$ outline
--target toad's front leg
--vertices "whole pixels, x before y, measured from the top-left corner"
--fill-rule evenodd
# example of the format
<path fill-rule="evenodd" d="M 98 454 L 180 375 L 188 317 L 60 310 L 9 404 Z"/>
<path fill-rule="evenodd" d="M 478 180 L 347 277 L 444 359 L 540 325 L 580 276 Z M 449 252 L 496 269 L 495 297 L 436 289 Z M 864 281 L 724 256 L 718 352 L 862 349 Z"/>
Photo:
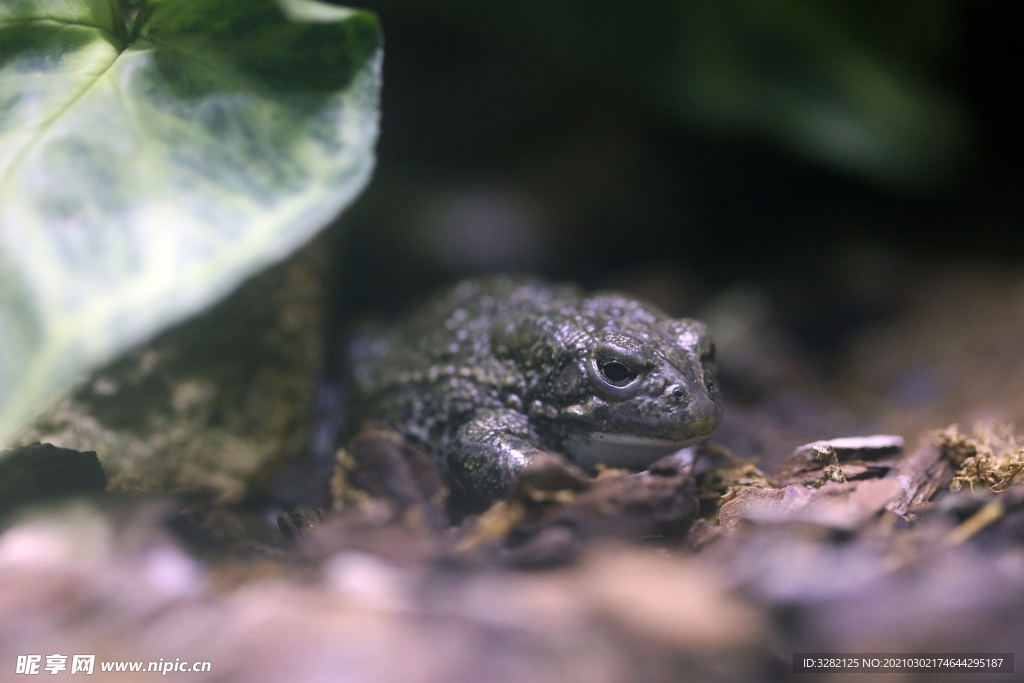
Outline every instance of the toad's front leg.
<path fill-rule="evenodd" d="M 483 507 L 509 494 L 517 472 L 529 465 L 534 456 L 542 451 L 534 445 L 538 440 L 525 415 L 513 410 L 487 410 L 479 413 L 456 432 L 447 455 L 449 469 L 456 480 L 465 490 L 474 506 Z"/>

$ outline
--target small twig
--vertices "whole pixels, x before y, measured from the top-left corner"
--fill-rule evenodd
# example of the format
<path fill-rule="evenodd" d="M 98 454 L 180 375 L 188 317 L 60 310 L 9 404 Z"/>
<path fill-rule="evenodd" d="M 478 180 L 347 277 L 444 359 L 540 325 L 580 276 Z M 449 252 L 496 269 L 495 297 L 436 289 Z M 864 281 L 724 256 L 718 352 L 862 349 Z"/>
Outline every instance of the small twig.
<path fill-rule="evenodd" d="M 983 529 L 999 519 L 1005 512 L 1005 508 L 1001 500 L 997 499 L 990 502 L 950 532 L 945 541 L 947 545 L 957 545 L 961 544 Z"/>

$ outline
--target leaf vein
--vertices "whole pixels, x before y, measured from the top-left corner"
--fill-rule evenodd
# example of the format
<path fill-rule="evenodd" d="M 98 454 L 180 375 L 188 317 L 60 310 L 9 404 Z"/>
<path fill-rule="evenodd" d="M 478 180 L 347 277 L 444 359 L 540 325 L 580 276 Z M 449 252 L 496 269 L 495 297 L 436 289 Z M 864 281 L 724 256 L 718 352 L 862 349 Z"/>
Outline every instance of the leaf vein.
<path fill-rule="evenodd" d="M 155 40 L 151 37 L 147 36 L 145 40 L 160 48 L 165 49 L 183 56 L 191 60 L 204 67 L 222 79 L 228 80 L 228 76 L 223 71 L 207 61 L 200 58 L 192 53 L 170 44 Z"/>
<path fill-rule="evenodd" d="M 23 162 L 31 149 L 63 114 L 67 112 L 95 84 L 108 73 L 110 69 L 117 61 L 121 54 L 119 51 L 97 75 L 90 79 L 66 102 L 61 106 L 45 121 L 39 127 L 18 151 L 11 161 L 8 167 L 0 178 L 0 198 L 9 190 L 9 184 L 17 169 Z"/>
<path fill-rule="evenodd" d="M 14 26 L 32 23 L 54 23 L 64 26 L 94 29 L 104 33 L 109 36 L 117 43 L 118 37 L 110 30 L 102 26 L 80 22 L 75 22 L 46 17 L 37 18 L 0 21 L 0 26 Z"/>

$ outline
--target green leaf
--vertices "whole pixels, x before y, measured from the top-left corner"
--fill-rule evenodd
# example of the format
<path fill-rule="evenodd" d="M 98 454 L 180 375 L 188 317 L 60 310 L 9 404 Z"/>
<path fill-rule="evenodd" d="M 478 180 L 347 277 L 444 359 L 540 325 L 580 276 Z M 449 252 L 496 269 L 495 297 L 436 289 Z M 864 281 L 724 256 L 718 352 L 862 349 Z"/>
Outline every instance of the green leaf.
<path fill-rule="evenodd" d="M 257 270 L 289 254 L 328 223 L 361 192 L 371 174 L 378 119 L 381 41 L 374 15 L 306 0 L 154 0 L 124 12 L 115 0 L 6 0 L 0 7 L 0 441 L 5 441 L 30 414 L 85 371 L 220 298 Z"/>

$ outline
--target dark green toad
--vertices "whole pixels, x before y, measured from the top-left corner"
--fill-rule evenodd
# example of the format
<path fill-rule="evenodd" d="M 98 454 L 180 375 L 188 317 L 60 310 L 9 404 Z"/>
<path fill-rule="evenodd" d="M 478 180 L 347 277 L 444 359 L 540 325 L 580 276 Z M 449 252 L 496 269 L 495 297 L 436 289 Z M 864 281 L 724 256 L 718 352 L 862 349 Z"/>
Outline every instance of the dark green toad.
<path fill-rule="evenodd" d="M 507 495 L 516 473 L 540 451 L 560 453 L 588 470 L 597 465 L 642 469 L 656 459 L 704 439 L 716 428 L 723 412 L 715 385 L 714 347 L 703 323 L 690 319 L 673 319 L 649 304 L 615 293 L 586 294 L 574 286 L 553 285 L 534 279 L 499 277 L 465 281 L 425 303 L 400 327 L 378 337 L 363 339 L 354 344 L 353 365 L 356 392 L 352 424 L 386 427 L 428 450 L 457 487 L 461 487 L 477 506 Z"/>

